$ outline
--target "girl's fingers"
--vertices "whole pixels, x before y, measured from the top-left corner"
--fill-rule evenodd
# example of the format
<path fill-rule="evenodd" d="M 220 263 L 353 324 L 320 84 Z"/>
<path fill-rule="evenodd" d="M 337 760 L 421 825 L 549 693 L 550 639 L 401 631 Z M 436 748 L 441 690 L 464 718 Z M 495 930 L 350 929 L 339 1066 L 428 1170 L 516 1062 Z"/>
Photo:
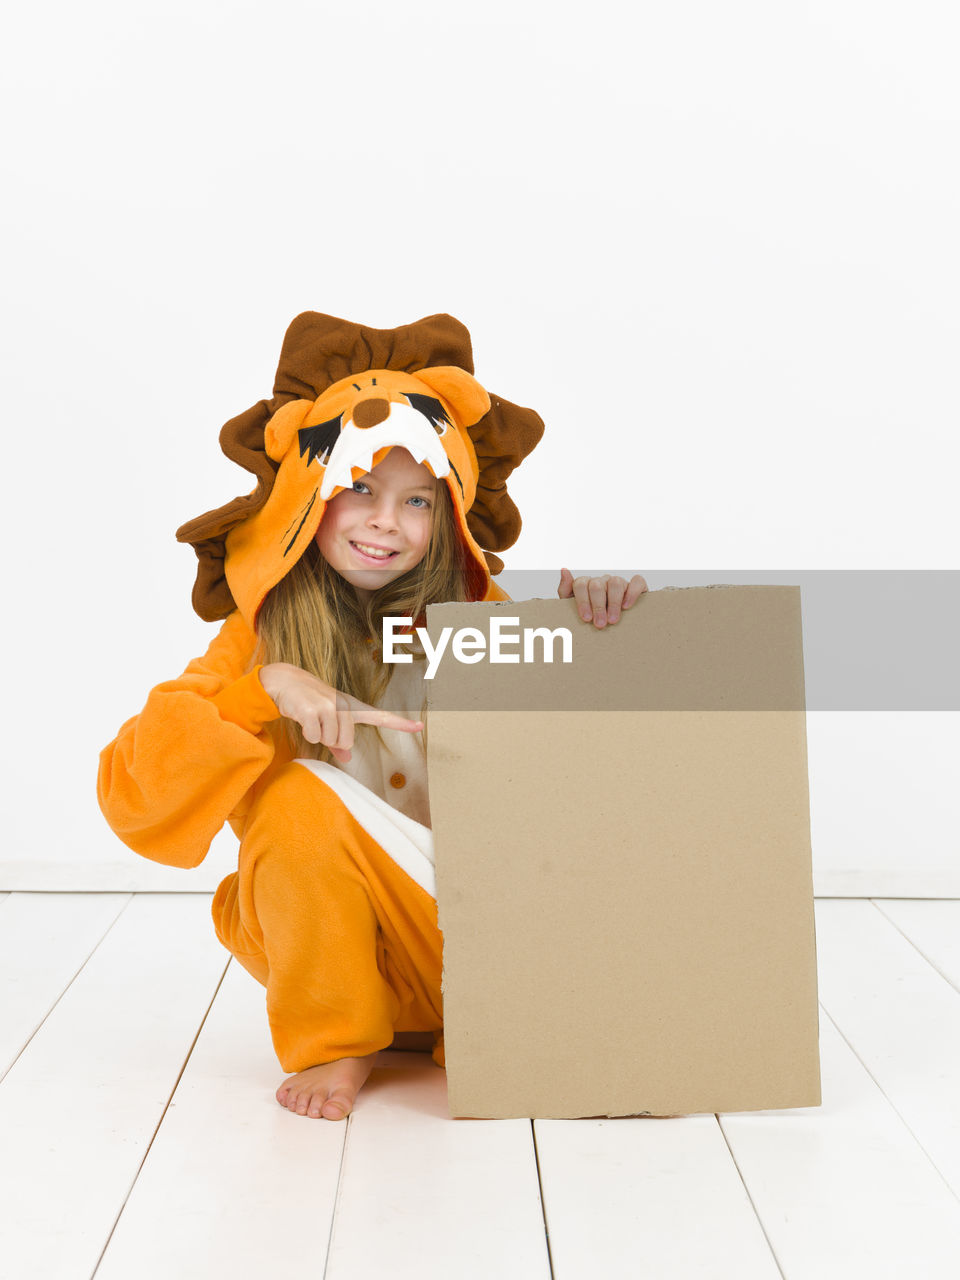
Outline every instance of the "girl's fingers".
<path fill-rule="evenodd" d="M 581 577 L 573 580 L 573 595 L 576 601 L 580 617 L 585 621 L 591 621 L 593 615 L 588 596 L 588 578 Z"/>
<path fill-rule="evenodd" d="M 338 707 L 338 739 L 336 745 L 340 751 L 345 753 L 348 760 L 354 743 L 354 721 L 351 713 L 346 706 Z"/>
<path fill-rule="evenodd" d="M 335 759 L 344 764 L 351 760 L 354 741 L 354 721 L 343 695 L 338 695 L 336 705 L 330 710 L 324 710 L 324 730 L 321 742 L 328 748 Z"/>
<path fill-rule="evenodd" d="M 422 731 L 425 727 L 423 721 L 414 721 L 380 709 L 369 707 L 370 719 L 365 719 L 361 716 L 356 716 L 357 722 L 374 724 L 380 727 L 393 729 L 413 733 Z"/>
<path fill-rule="evenodd" d="M 634 604 L 639 597 L 649 589 L 644 578 L 639 575 L 634 575 L 631 579 L 627 587 L 623 600 L 623 608 L 627 608 Z"/>
<path fill-rule="evenodd" d="M 340 747 L 339 740 L 340 725 L 336 707 L 325 707 L 321 713 L 321 735 L 320 742 L 332 749 Z"/>
<path fill-rule="evenodd" d="M 305 739 L 312 744 L 316 744 L 321 742 L 323 733 L 322 724 L 318 716 L 307 714 L 298 720 Z"/>
<path fill-rule="evenodd" d="M 627 586 L 626 580 L 620 577 L 610 577 L 607 584 L 608 620 L 612 625 L 619 619 Z"/>
<path fill-rule="evenodd" d="M 641 595 L 649 589 L 642 575 L 634 575 L 629 582 L 618 576 L 605 575 L 593 578 L 581 577 L 572 580 L 572 593 L 576 600 L 581 618 L 586 621 L 592 621 L 599 630 L 609 623 L 617 622 L 623 610 L 632 606 Z M 562 576 L 560 595 L 562 595 L 565 582 Z M 570 571 L 560 570 L 563 576 Z"/>
<path fill-rule="evenodd" d="M 573 596 L 574 592 L 574 581 L 572 573 L 568 568 L 561 568 L 560 573 L 561 575 L 557 593 L 559 598 L 569 598 Z"/>
<path fill-rule="evenodd" d="M 346 700 L 354 723 L 372 724 L 382 728 L 396 729 L 407 732 L 418 732 L 423 730 L 424 726 L 423 721 L 414 721 L 385 710 L 371 706 L 350 695 L 342 695 Z"/>
<path fill-rule="evenodd" d="M 588 584 L 588 589 L 594 624 L 599 628 L 605 626 L 607 621 L 607 577 L 601 578 L 590 578 Z"/>

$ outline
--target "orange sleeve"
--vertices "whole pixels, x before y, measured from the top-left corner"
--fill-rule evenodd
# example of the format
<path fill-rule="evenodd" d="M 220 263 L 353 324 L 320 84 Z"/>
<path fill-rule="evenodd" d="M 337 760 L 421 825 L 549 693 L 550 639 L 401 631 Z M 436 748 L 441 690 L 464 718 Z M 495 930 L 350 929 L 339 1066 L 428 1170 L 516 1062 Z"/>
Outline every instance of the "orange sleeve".
<path fill-rule="evenodd" d="M 226 620 L 204 656 L 190 662 L 181 676 L 153 688 L 142 711 L 124 724 L 115 740 L 101 752 L 98 779 L 98 800 L 109 825 L 127 846 L 148 859 L 189 869 L 203 861 L 211 841 L 273 759 L 274 742 L 266 727 L 280 713 L 259 682 L 259 666 L 248 672 L 256 638 L 236 611 Z"/>

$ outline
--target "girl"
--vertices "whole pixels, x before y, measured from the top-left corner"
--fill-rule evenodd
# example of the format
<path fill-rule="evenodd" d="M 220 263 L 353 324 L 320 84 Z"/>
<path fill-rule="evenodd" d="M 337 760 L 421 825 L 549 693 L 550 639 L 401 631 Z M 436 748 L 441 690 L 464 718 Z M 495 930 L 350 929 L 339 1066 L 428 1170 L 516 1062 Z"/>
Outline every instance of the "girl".
<path fill-rule="evenodd" d="M 424 748 L 422 662 L 393 666 L 378 660 L 384 616 L 422 619 L 431 601 L 508 599 L 490 578 L 502 565 L 493 553 L 514 543 L 520 517 L 506 490 L 506 478 L 543 434 L 539 415 L 490 396 L 473 377 L 469 334 L 452 316 L 435 316 L 396 330 L 376 330 L 308 312 L 291 323 L 282 348 L 273 397 L 227 423 L 220 436 L 224 452 L 258 476 L 257 490 L 180 528 L 177 537 L 194 545 L 200 563 L 192 601 L 201 617 L 224 622 L 205 656 L 151 692 L 143 709 L 101 754 L 98 794 L 106 819 L 130 848 L 154 860 L 187 868 L 200 864 L 215 833 L 228 819 L 241 840 L 238 869 L 222 882 L 211 905 L 217 937 L 266 988 L 267 1013 L 278 1059 L 290 1076 L 277 1088 L 277 1101 L 295 1114 L 339 1120 L 348 1115 L 378 1051 L 412 1033 L 434 1033 L 434 1059 L 442 1066 L 441 936 L 438 930 Z M 564 568 L 557 594 L 576 598 L 582 619 L 603 628 L 647 590 L 642 577 L 577 579 Z"/>

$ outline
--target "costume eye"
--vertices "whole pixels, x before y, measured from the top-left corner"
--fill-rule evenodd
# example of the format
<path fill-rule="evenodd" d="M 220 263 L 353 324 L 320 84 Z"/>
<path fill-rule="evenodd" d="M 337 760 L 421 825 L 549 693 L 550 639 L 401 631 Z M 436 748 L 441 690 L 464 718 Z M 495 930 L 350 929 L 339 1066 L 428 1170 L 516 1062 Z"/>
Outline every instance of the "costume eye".
<path fill-rule="evenodd" d="M 342 414 L 337 417 L 309 428 L 301 428 L 298 433 L 301 458 L 306 452 L 308 455 L 308 465 L 319 457 L 321 465 L 325 465 L 340 435 Z"/>
<path fill-rule="evenodd" d="M 439 436 L 442 435 L 447 427 L 453 425 L 442 404 L 438 399 L 421 394 L 407 392 L 406 396 L 412 407 L 425 416 Z"/>

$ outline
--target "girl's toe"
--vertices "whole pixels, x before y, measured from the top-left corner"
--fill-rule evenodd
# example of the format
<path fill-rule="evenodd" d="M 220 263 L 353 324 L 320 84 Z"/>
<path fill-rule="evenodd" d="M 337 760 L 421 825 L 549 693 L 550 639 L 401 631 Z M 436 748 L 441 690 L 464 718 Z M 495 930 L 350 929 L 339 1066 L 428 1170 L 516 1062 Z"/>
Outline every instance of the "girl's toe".
<path fill-rule="evenodd" d="M 336 1120 L 342 1119 L 350 1112 L 352 1099 L 342 1093 L 336 1093 L 327 1099 L 322 1106 L 322 1113 L 326 1118 Z"/>

